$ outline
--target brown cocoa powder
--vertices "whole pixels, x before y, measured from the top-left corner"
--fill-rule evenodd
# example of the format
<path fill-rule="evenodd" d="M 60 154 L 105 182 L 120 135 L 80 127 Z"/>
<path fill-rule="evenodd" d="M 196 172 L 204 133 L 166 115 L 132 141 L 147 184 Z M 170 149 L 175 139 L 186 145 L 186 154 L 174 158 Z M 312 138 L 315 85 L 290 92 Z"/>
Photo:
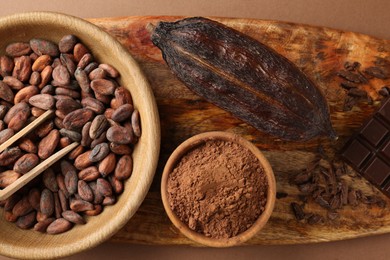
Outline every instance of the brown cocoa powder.
<path fill-rule="evenodd" d="M 259 161 L 249 150 L 239 144 L 228 141 L 210 140 L 190 151 L 185 155 L 170 174 L 168 182 L 168 199 L 172 210 L 179 218 L 184 223 L 191 229 L 208 237 L 215 238 L 227 238 L 235 236 L 245 231 L 252 226 L 264 210 L 266 204 L 268 184 L 264 170 Z"/>

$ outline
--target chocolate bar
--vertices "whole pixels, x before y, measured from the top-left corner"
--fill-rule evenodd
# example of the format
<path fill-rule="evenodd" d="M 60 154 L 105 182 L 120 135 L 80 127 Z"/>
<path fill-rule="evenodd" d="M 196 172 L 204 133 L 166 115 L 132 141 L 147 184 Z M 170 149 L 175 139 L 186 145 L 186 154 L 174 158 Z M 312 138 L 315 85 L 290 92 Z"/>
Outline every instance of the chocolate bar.
<path fill-rule="evenodd" d="M 346 144 L 342 151 L 342 156 L 347 162 L 352 167 L 386 195 L 390 198 L 390 98 L 387 98 L 382 104 L 378 111 L 368 120 L 366 122 L 356 135 L 353 136 Z"/>

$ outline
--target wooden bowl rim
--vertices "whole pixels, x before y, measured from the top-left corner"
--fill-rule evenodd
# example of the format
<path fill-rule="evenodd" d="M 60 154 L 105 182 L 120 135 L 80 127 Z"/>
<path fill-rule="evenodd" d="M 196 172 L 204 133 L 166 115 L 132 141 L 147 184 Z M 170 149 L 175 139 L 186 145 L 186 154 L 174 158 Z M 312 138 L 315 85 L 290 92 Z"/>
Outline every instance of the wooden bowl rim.
<path fill-rule="evenodd" d="M 53 236 L 53 246 L 47 245 L 40 245 L 39 249 L 27 244 L 11 244 L 1 241 L 0 254 L 13 258 L 36 259 L 48 259 L 64 257 L 89 249 L 103 242 L 112 236 L 124 226 L 134 214 L 137 210 L 146 196 L 154 177 L 157 166 L 160 148 L 160 124 L 156 102 L 151 87 L 137 63 L 127 50 L 113 37 L 94 24 L 83 19 L 74 16 L 56 12 L 26 12 L 11 15 L 0 18 L 0 30 L 12 30 L 13 27 L 19 28 L 20 26 L 33 23 L 39 25 L 53 23 L 55 27 L 64 28 L 65 31 L 69 31 L 72 26 L 81 25 L 77 29 L 79 33 L 83 33 L 86 37 L 99 38 L 99 46 L 103 46 L 108 43 L 111 48 L 110 53 L 118 54 L 115 60 L 119 64 L 126 62 L 124 66 L 129 69 L 125 71 L 132 79 L 137 87 L 137 95 L 144 100 L 148 100 L 142 104 L 149 110 L 141 120 L 143 125 L 149 125 L 142 129 L 143 133 L 140 139 L 144 145 L 136 148 L 139 152 L 139 158 L 141 158 L 141 153 L 149 162 L 142 166 L 142 173 L 136 173 L 125 183 L 133 189 L 131 191 L 132 199 L 124 198 L 123 193 L 119 199 L 126 200 L 122 208 L 113 215 L 108 225 L 103 223 L 100 228 L 94 231 L 79 243 L 70 240 L 68 245 L 58 243 L 57 235 Z M 131 182 L 135 174 L 135 181 Z M 41 38 L 45 38 L 44 34 Z"/>
<path fill-rule="evenodd" d="M 263 228 L 269 219 L 273 211 L 276 198 L 276 182 L 272 168 L 268 161 L 260 150 L 252 143 L 237 134 L 223 131 L 212 131 L 199 134 L 189 138 L 182 143 L 173 151 L 166 164 L 163 171 L 161 183 L 161 194 L 164 207 L 167 214 L 171 221 L 180 232 L 188 238 L 200 244 L 212 247 L 227 247 L 236 246 L 243 243 L 251 238 Z M 225 239 L 217 239 L 209 238 L 192 230 L 177 217 L 175 213 L 171 210 L 167 193 L 167 184 L 169 175 L 180 160 L 188 151 L 210 140 L 218 140 L 231 141 L 240 145 L 250 150 L 259 160 L 264 169 L 268 181 L 267 202 L 264 211 L 256 221 L 250 228 L 236 236 Z"/>

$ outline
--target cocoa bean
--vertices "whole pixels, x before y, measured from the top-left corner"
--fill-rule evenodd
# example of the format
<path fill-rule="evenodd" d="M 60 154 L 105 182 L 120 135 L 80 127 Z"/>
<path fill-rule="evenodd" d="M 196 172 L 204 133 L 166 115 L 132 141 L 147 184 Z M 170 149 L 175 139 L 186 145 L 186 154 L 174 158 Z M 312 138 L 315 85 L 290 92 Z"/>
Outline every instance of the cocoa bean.
<path fill-rule="evenodd" d="M 27 124 L 27 120 L 29 119 L 30 112 L 29 110 L 26 114 L 25 111 L 21 111 L 15 115 L 9 122 L 8 124 L 8 128 L 12 129 L 16 132 L 20 130 Z"/>
<path fill-rule="evenodd" d="M 66 211 L 62 212 L 62 217 L 67 220 L 75 224 L 85 224 L 86 222 L 83 217 L 79 214 L 73 211 L 67 210 L 69 211 Z"/>
<path fill-rule="evenodd" d="M 38 117 L 47 111 L 34 107 L 33 108 L 32 106 L 31 111 L 32 116 Z"/>
<path fill-rule="evenodd" d="M 74 62 L 74 58 L 73 55 L 69 54 L 62 53 L 60 56 L 61 63 L 65 66 L 70 74 L 71 75 L 75 74 L 76 66 Z"/>
<path fill-rule="evenodd" d="M 119 126 L 111 126 L 107 131 L 106 136 L 109 141 L 112 142 L 119 144 L 129 144 L 133 141 L 134 137 L 132 131 L 129 131 L 127 128 Z"/>
<path fill-rule="evenodd" d="M 9 211 L 5 211 L 4 217 L 6 221 L 11 222 L 16 222 L 18 218 L 18 217 L 12 214 L 13 213 Z"/>
<path fill-rule="evenodd" d="M 63 119 L 67 116 L 66 115 L 63 111 L 59 110 L 55 110 L 55 116 L 59 118 Z"/>
<path fill-rule="evenodd" d="M 58 194 L 59 197 L 62 210 L 63 211 L 64 211 L 68 210 L 69 206 L 68 204 L 68 200 L 67 197 L 63 191 L 64 190 L 60 190 L 59 189 Z"/>
<path fill-rule="evenodd" d="M 25 102 L 25 103 L 29 102 L 29 99 L 34 96 L 38 94 L 39 94 L 39 89 L 35 86 L 31 85 L 23 88 L 16 93 L 14 99 L 14 104 L 17 104 L 21 102 Z"/>
<path fill-rule="evenodd" d="M 38 155 L 42 160 L 46 159 L 53 154 L 54 151 L 57 146 L 60 139 L 60 134 L 58 130 L 56 129 L 54 129 L 50 131 L 49 134 L 40 141 L 38 147 Z"/>
<path fill-rule="evenodd" d="M 115 98 L 113 98 L 113 100 L 112 98 L 110 102 L 110 106 L 113 110 L 114 108 L 114 111 L 120 107 L 121 105 L 119 101 Z"/>
<path fill-rule="evenodd" d="M 96 181 L 96 188 L 97 192 L 104 196 L 105 197 L 111 196 L 113 194 L 112 192 L 112 188 L 110 184 L 106 179 L 102 178 L 98 178 Z"/>
<path fill-rule="evenodd" d="M 78 193 L 81 199 L 90 202 L 92 202 L 94 198 L 93 197 L 93 193 L 89 185 L 83 180 L 79 180 L 78 183 Z"/>
<path fill-rule="evenodd" d="M 19 202 L 19 199 L 20 201 L 22 197 L 21 196 L 19 193 L 15 193 L 12 195 L 7 199 L 6 200 L 4 207 L 4 210 L 7 211 L 12 211 L 13 207 Z"/>
<path fill-rule="evenodd" d="M 81 68 L 77 68 L 75 71 L 74 75 L 80 87 L 84 92 L 88 93 L 91 91 L 90 86 L 90 82 L 86 72 L 82 69 Z"/>
<path fill-rule="evenodd" d="M 88 122 L 83 126 L 81 135 L 82 133 L 81 145 L 85 147 L 91 146 L 92 140 L 89 134 L 90 129 L 91 125 L 91 122 Z"/>
<path fill-rule="evenodd" d="M 54 43 L 50 41 L 41 39 L 38 39 L 34 38 L 36 39 L 31 39 L 29 42 L 31 49 L 39 56 L 44 55 L 48 55 L 52 57 L 55 57 L 59 55 L 59 51 L 58 46 Z"/>
<path fill-rule="evenodd" d="M 100 173 L 103 177 L 105 177 L 114 171 L 116 164 L 116 157 L 114 153 L 111 153 L 105 157 L 99 164 L 98 169 Z"/>
<path fill-rule="evenodd" d="M 133 104 L 132 97 L 130 93 L 125 87 L 121 86 L 117 88 L 116 89 L 114 95 L 116 100 L 118 101 L 119 105 L 129 104 Z"/>
<path fill-rule="evenodd" d="M 83 69 L 91 62 L 93 61 L 93 56 L 89 53 L 87 53 L 82 56 L 82 57 L 79 61 L 77 65 L 78 68 Z"/>
<path fill-rule="evenodd" d="M 94 199 L 93 204 L 98 205 L 96 204 L 101 204 L 104 198 L 104 197 L 97 189 L 97 181 L 93 181 L 88 183 L 91 188 L 91 191 L 92 189 L 94 195 Z"/>
<path fill-rule="evenodd" d="M 63 233 L 71 229 L 73 225 L 72 224 L 72 223 L 67 220 L 63 218 L 59 218 L 55 220 L 47 227 L 46 232 L 47 233 L 52 235 L 57 234 Z"/>
<path fill-rule="evenodd" d="M 69 153 L 68 158 L 68 159 L 73 160 L 78 156 L 84 152 L 84 147 L 81 145 L 78 146 Z"/>
<path fill-rule="evenodd" d="M 55 116 L 54 122 L 55 126 L 60 129 L 64 128 L 63 121 L 63 119 L 56 117 Z"/>
<path fill-rule="evenodd" d="M 118 144 L 111 142 L 110 143 L 110 150 L 114 153 L 118 155 L 120 155 L 131 154 L 132 150 L 130 146 L 128 145 L 122 144 Z"/>
<path fill-rule="evenodd" d="M 50 85 L 47 85 L 43 87 L 40 93 L 43 94 L 47 94 L 54 95 L 55 91 L 55 90 L 54 86 Z"/>
<path fill-rule="evenodd" d="M 113 95 L 116 88 L 116 86 L 114 82 L 106 79 L 94 79 L 96 80 L 92 80 L 90 86 L 91 84 L 92 91 L 93 89 L 95 93 L 98 93 L 102 95 Z"/>
<path fill-rule="evenodd" d="M 38 147 L 30 140 L 32 139 L 27 138 L 24 138 L 20 139 L 18 147 L 22 150 L 28 153 L 32 153 L 36 154 L 38 150 Z"/>
<path fill-rule="evenodd" d="M 108 64 L 103 63 L 99 65 L 99 69 L 100 68 L 107 72 L 108 76 L 112 78 L 116 78 L 119 77 L 119 72 L 112 66 Z"/>
<path fill-rule="evenodd" d="M 14 62 L 10 57 L 6 56 L 1 56 L 0 59 L 0 72 L 1 76 L 6 77 L 11 75 L 14 67 Z"/>
<path fill-rule="evenodd" d="M 29 213 L 34 210 L 34 209 L 30 203 L 29 202 L 28 196 L 23 196 L 23 198 L 16 203 L 12 210 L 12 214 L 16 216 L 17 217 L 23 216 Z"/>
<path fill-rule="evenodd" d="M 45 233 L 47 229 L 47 227 L 56 219 L 54 218 L 47 218 L 47 219 L 40 221 L 35 224 L 33 229 L 36 231 L 43 233 Z"/>
<path fill-rule="evenodd" d="M 42 177 L 43 182 L 46 188 L 53 192 L 58 192 L 59 189 L 56 176 L 52 168 L 49 168 L 43 172 Z"/>
<path fill-rule="evenodd" d="M 59 188 L 63 193 L 65 197 L 69 197 L 70 195 L 66 188 L 65 182 L 65 178 L 63 174 L 56 174 L 56 181 Z"/>
<path fill-rule="evenodd" d="M 142 132 L 141 129 L 141 125 L 139 112 L 138 110 L 134 110 L 131 117 L 131 123 L 133 130 L 134 135 L 139 138 L 140 137 Z"/>
<path fill-rule="evenodd" d="M 50 56 L 48 55 L 41 55 L 36 59 L 32 65 L 32 71 L 37 72 L 42 72 L 45 67 L 51 64 L 52 60 Z"/>
<path fill-rule="evenodd" d="M 121 122 L 124 121 L 129 118 L 132 114 L 133 110 L 133 106 L 130 104 L 124 104 L 117 108 L 113 113 L 111 117 L 111 119 L 117 122 Z"/>
<path fill-rule="evenodd" d="M 40 84 L 41 80 L 41 76 L 39 72 L 35 71 L 31 73 L 29 81 L 29 84 L 32 85 L 36 86 Z"/>
<path fill-rule="evenodd" d="M 75 194 L 77 191 L 78 177 L 76 172 L 74 171 L 69 171 L 65 174 L 65 178 L 64 179 L 66 188 L 69 194 Z"/>
<path fill-rule="evenodd" d="M 73 131 L 66 129 L 61 129 L 60 132 L 61 135 L 65 137 L 67 137 L 72 140 L 72 141 L 77 142 L 81 141 L 81 134 L 75 131 Z"/>
<path fill-rule="evenodd" d="M 104 104 L 100 101 L 94 98 L 89 97 L 85 97 L 87 98 L 82 99 L 81 104 L 83 107 L 91 110 L 95 113 L 97 114 L 101 114 L 104 113 L 105 109 Z"/>
<path fill-rule="evenodd" d="M 12 102 L 14 99 L 14 95 L 11 89 L 7 84 L 2 81 L 0 81 L 0 98 L 8 102 Z"/>
<path fill-rule="evenodd" d="M 0 106 L 0 119 L 3 120 L 8 110 L 7 106 L 1 105 Z"/>
<path fill-rule="evenodd" d="M 98 215 L 103 211 L 103 207 L 101 205 L 97 204 L 98 205 L 94 205 L 94 209 L 85 211 L 84 214 L 88 216 L 94 216 Z"/>
<path fill-rule="evenodd" d="M 8 44 L 6 47 L 5 52 L 8 56 L 12 57 L 16 57 L 20 56 L 27 55 L 31 52 L 31 49 L 29 43 L 23 42 L 13 42 L 15 43 Z"/>
<path fill-rule="evenodd" d="M 104 198 L 102 204 L 104 206 L 112 205 L 115 204 L 116 200 L 116 197 L 114 196 L 108 196 Z"/>
<path fill-rule="evenodd" d="M 68 70 L 66 66 L 63 65 L 59 65 L 53 69 L 52 75 L 53 79 L 52 84 L 54 86 L 62 86 L 66 85 L 70 83 L 70 75 Z"/>
<path fill-rule="evenodd" d="M 49 218 L 50 216 L 44 214 L 40 211 L 37 211 L 36 221 L 37 220 L 39 222 L 43 221 Z"/>
<path fill-rule="evenodd" d="M 5 121 L 0 120 L 0 131 L 4 131 L 2 130 L 6 129 L 7 126 L 6 125 L 4 122 Z"/>
<path fill-rule="evenodd" d="M 60 162 L 60 166 L 62 175 L 66 176 L 65 175 L 69 172 L 73 172 L 76 173 L 77 171 L 74 165 L 68 161 L 66 160 L 61 160 Z"/>
<path fill-rule="evenodd" d="M 39 163 L 39 159 L 37 155 L 33 153 L 29 153 L 20 157 L 15 163 L 13 169 L 14 171 L 19 173 L 24 174 L 28 172 L 35 167 Z"/>
<path fill-rule="evenodd" d="M 104 95 L 97 92 L 94 92 L 95 96 L 95 98 L 103 103 L 103 104 L 108 105 L 109 105 L 111 100 L 111 96 L 107 95 Z"/>
<path fill-rule="evenodd" d="M 50 190 L 45 188 L 41 193 L 40 206 L 40 212 L 45 215 L 47 216 L 51 216 L 54 212 L 55 207 L 54 204 L 54 198 L 53 194 Z"/>
<path fill-rule="evenodd" d="M 82 57 L 87 53 L 89 53 L 89 51 L 87 47 L 82 43 L 79 42 L 74 46 L 73 53 L 74 56 L 76 61 L 79 62 Z"/>
<path fill-rule="evenodd" d="M 88 210 L 92 210 L 94 207 L 92 203 L 85 201 L 81 199 L 72 199 L 70 203 L 70 209 L 75 212 L 82 212 Z"/>
<path fill-rule="evenodd" d="M 38 211 L 39 209 L 40 211 L 40 199 L 41 195 L 40 191 L 36 188 L 33 188 L 29 191 L 28 196 L 28 200 L 30 204 L 33 208 L 34 209 Z"/>
<path fill-rule="evenodd" d="M 107 130 L 109 126 L 109 124 L 105 116 L 103 115 L 98 115 L 93 119 L 89 132 L 89 136 L 93 139 L 95 139 L 100 136 L 103 132 Z"/>
<path fill-rule="evenodd" d="M 96 162 L 100 161 L 106 157 L 109 153 L 110 151 L 109 147 L 107 143 L 102 143 L 97 145 L 92 149 L 92 150 L 89 156 L 89 160 L 92 162 Z"/>
<path fill-rule="evenodd" d="M 3 78 L 3 82 L 7 85 L 13 90 L 18 91 L 22 90 L 25 86 L 24 86 L 23 82 L 22 82 L 16 78 L 11 76 L 6 76 Z"/>
<path fill-rule="evenodd" d="M 87 74 L 88 76 L 94 69 L 98 68 L 99 64 L 96 62 L 91 62 L 91 63 L 87 65 L 84 69 L 84 70 Z"/>
<path fill-rule="evenodd" d="M 74 35 L 66 35 L 62 37 L 59 42 L 58 45 L 60 52 L 64 53 L 68 53 L 72 51 L 78 41 L 77 37 Z"/>
<path fill-rule="evenodd" d="M 16 226 L 17 226 L 22 229 L 28 229 L 32 227 L 36 222 L 36 211 L 33 211 L 28 214 L 20 217 L 19 217 L 16 222 Z"/>
<path fill-rule="evenodd" d="M 123 182 L 117 179 L 114 174 L 112 174 L 108 176 L 108 179 L 112 187 L 114 193 L 116 194 L 120 194 L 122 193 L 124 189 L 124 185 Z"/>
<path fill-rule="evenodd" d="M 41 124 L 41 125 L 36 128 L 35 133 L 38 137 L 43 138 L 49 134 L 54 128 L 54 122 L 50 120 Z"/>
<path fill-rule="evenodd" d="M 29 100 L 30 105 L 37 107 L 44 110 L 48 110 L 53 108 L 56 102 L 53 96 L 48 94 L 37 94 L 39 95 L 32 96 Z"/>
<path fill-rule="evenodd" d="M 60 95 L 65 95 L 76 99 L 80 98 L 80 93 L 77 91 L 62 87 L 57 87 L 55 90 L 55 94 Z"/>
<path fill-rule="evenodd" d="M 97 79 L 102 79 L 106 78 L 107 72 L 104 70 L 100 68 L 96 68 L 90 72 L 88 76 L 91 81 Z"/>
<path fill-rule="evenodd" d="M 83 108 L 84 109 L 78 109 L 70 113 L 64 118 L 63 123 L 66 129 L 73 130 L 78 130 L 82 128 L 85 124 L 93 118 L 94 114 L 91 110 Z"/>
<path fill-rule="evenodd" d="M 92 149 L 96 147 L 95 146 L 102 143 L 107 141 L 106 134 L 106 132 L 103 132 L 100 136 L 93 140 L 90 146 Z"/>
<path fill-rule="evenodd" d="M 116 166 L 115 169 L 115 174 L 114 172 L 115 177 L 119 180 L 125 180 L 129 178 L 131 176 L 133 168 L 133 161 L 130 155 L 123 155 L 118 161 Z"/>
<path fill-rule="evenodd" d="M 54 194 L 53 192 L 54 200 L 54 214 L 57 219 L 61 217 L 62 209 L 58 193 L 56 191 Z"/>
<path fill-rule="evenodd" d="M 13 164 L 21 155 L 22 157 L 22 153 L 20 149 L 21 148 L 15 147 L 11 147 L 13 148 L 8 148 L 1 153 L 0 156 L 0 166 L 7 166 Z"/>
<path fill-rule="evenodd" d="M 14 130 L 8 128 L 6 129 L 5 129 L 1 131 L 0 132 L 0 144 L 4 143 L 6 141 L 13 136 L 15 132 L 14 131 Z"/>
<path fill-rule="evenodd" d="M 42 70 L 41 75 L 41 82 L 38 86 L 39 89 L 41 89 L 48 84 L 52 77 L 52 73 L 53 69 L 52 67 L 48 65 Z"/>
<path fill-rule="evenodd" d="M 78 177 L 80 180 L 89 181 L 93 181 L 100 177 L 100 174 L 97 167 L 95 166 L 91 166 L 79 171 L 78 176 Z"/>
<path fill-rule="evenodd" d="M 27 82 L 29 79 L 32 71 L 31 66 L 32 61 L 30 57 L 28 56 L 22 56 L 14 58 L 14 68 L 12 74 L 12 76 L 16 78 L 22 82 Z"/>
<path fill-rule="evenodd" d="M 21 174 L 12 170 L 8 170 L 6 171 L 0 172 L 0 188 L 2 188 L 2 189 L 8 186 L 18 179 L 20 176 L 21 178 Z"/>

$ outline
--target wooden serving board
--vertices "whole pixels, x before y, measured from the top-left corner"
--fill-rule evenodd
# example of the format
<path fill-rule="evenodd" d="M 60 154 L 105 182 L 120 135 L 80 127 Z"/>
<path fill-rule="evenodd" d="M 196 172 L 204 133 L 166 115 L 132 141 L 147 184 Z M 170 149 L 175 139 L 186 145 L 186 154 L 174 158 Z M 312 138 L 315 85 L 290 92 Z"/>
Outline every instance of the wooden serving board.
<path fill-rule="evenodd" d="M 300 67 L 323 91 L 330 105 L 332 123 L 340 138 L 335 143 L 325 139 L 318 139 L 303 143 L 281 141 L 260 132 L 192 93 L 172 75 L 162 58 L 160 51 L 151 43 L 146 25 L 150 23 L 156 24 L 159 20 L 174 21 L 183 17 L 124 17 L 122 18 L 92 19 L 88 20 L 99 26 L 115 37 L 124 45 L 140 64 L 151 84 L 157 101 L 161 122 L 162 139 L 159 165 L 151 188 L 143 204 L 135 215 L 111 240 L 121 242 L 151 244 L 195 244 L 178 232 L 171 223 L 165 213 L 160 197 L 160 179 L 165 162 L 173 150 L 186 139 L 196 134 L 207 131 L 218 130 L 238 133 L 254 143 L 265 153 L 275 172 L 278 192 L 286 192 L 288 196 L 277 200 L 271 219 L 263 230 L 246 244 L 289 244 L 331 241 L 359 237 L 390 232 L 390 200 L 384 197 L 388 207 L 382 208 L 363 204 L 356 208 L 347 206 L 339 211 L 341 217 L 334 221 L 327 220 L 322 224 L 311 225 L 297 222 L 290 207 L 290 202 L 297 201 L 300 193 L 296 187 L 288 183 L 292 174 L 299 172 L 312 160 L 320 144 L 328 154 L 337 153 L 347 139 L 375 109 L 377 102 L 372 105 L 362 101 L 349 112 L 343 112 L 343 106 L 346 93 L 340 86 L 341 79 L 337 75 L 347 61 L 359 61 L 363 69 L 372 66 L 377 58 L 386 58 L 390 61 L 390 42 L 365 35 L 325 28 L 283 22 L 259 20 L 216 18 L 214 19 L 245 33 L 268 45 Z M 364 87 L 375 102 L 379 99 L 377 90 L 385 85 L 390 85 L 390 80 L 373 79 Z M 362 178 L 348 178 L 349 183 L 367 194 L 380 193 Z M 306 205 L 312 212 L 325 213 L 323 209 L 314 204 Z"/>

